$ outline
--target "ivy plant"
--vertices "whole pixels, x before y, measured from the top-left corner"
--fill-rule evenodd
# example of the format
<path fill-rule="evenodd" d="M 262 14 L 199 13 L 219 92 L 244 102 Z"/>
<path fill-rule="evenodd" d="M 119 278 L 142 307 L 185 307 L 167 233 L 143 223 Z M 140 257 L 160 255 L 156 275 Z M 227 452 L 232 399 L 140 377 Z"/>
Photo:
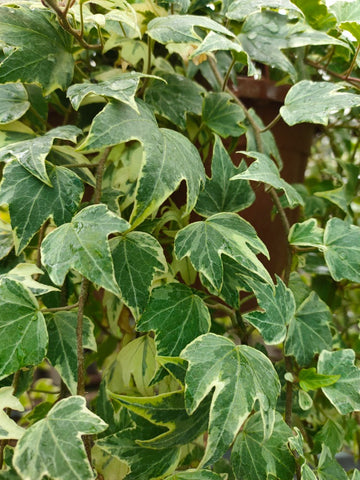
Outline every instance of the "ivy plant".
<path fill-rule="evenodd" d="M 359 336 L 360 272 L 359 176 L 360 172 L 360 1 L 286 0 L 4 0 L 0 10 L 0 479 L 197 480 L 321 480 L 359 478 L 360 404 Z M 304 159 L 301 173 L 291 177 L 293 140 L 284 149 L 283 140 L 294 133 Z M 345 470 L 337 460 L 346 452 L 355 462 Z M 302 128 L 311 133 L 308 146 L 302 144 Z M 270 117 L 262 112 L 271 103 L 274 108 Z"/>

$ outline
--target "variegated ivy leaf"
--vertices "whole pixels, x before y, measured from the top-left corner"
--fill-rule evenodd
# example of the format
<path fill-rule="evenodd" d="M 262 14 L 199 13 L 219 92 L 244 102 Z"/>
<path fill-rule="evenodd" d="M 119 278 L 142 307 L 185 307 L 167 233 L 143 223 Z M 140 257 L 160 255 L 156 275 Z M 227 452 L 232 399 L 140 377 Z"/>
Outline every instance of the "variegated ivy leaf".
<path fill-rule="evenodd" d="M 296 223 L 292 225 L 289 234 L 289 242 L 294 245 L 305 246 L 323 247 L 323 237 L 324 231 L 322 228 L 318 227 L 316 219 L 311 218 L 301 223 Z"/>
<path fill-rule="evenodd" d="M 284 180 L 280 176 L 279 170 L 272 159 L 264 154 L 257 152 L 250 152 L 242 152 L 248 156 L 257 159 L 245 171 L 234 176 L 231 180 L 243 179 L 256 181 L 265 183 L 275 188 L 283 191 L 286 197 L 289 206 L 293 208 L 298 205 L 303 205 L 303 201 L 302 198 L 294 188 Z"/>
<path fill-rule="evenodd" d="M 4 276 L 19 281 L 24 286 L 30 290 L 35 296 L 39 295 L 43 295 L 47 293 L 55 291 L 59 291 L 59 289 L 50 285 L 43 284 L 37 281 L 32 278 L 33 275 L 42 275 L 43 271 L 34 264 L 26 263 L 19 263 L 13 268 L 7 272 Z"/>
<path fill-rule="evenodd" d="M 335 15 L 339 27 L 349 32 L 356 38 L 359 43 L 360 39 L 360 8 L 358 2 L 354 2 L 347 0 L 341 0 L 343 1 L 338 1 L 331 5 L 329 8 Z"/>
<path fill-rule="evenodd" d="M 360 282 L 360 226 L 352 225 L 338 218 L 331 218 L 326 225 L 324 233 L 324 246 L 323 248 L 325 260 L 331 275 L 337 281 L 347 279 L 356 282 Z"/>
<path fill-rule="evenodd" d="M 160 449 L 169 448 L 187 444 L 195 439 L 207 429 L 210 402 L 207 398 L 196 411 L 190 415 L 187 414 L 184 403 L 184 391 L 173 392 L 162 394 L 151 397 L 132 397 L 109 394 L 114 398 L 123 406 L 157 426 L 165 427 L 166 431 L 152 438 L 144 440 L 138 440 L 138 444 L 144 447 Z"/>
<path fill-rule="evenodd" d="M 156 369 L 156 349 L 154 340 L 148 335 L 144 335 L 133 340 L 125 345 L 115 357 L 113 362 L 107 366 L 104 372 L 108 387 L 110 391 L 122 394 L 135 395 L 140 394 L 144 396 L 153 395 L 153 388 L 148 386 L 154 376 Z"/>
<path fill-rule="evenodd" d="M 14 246 L 13 232 L 12 231 L 10 224 L 3 222 L 0 217 L 0 260 L 1 260 L 8 255 Z"/>
<path fill-rule="evenodd" d="M 13 395 L 13 387 L 2 387 L 0 390 L 0 439 L 18 439 L 22 436 L 25 431 L 22 427 L 18 426 L 4 411 L 5 408 L 9 408 L 12 410 L 23 411 L 24 407 L 18 399 L 18 398 Z"/>
<path fill-rule="evenodd" d="M 70 86 L 67 92 L 67 97 L 69 98 L 74 109 L 78 110 L 84 98 L 90 95 L 103 96 L 108 98 L 112 98 L 128 105 L 137 111 L 139 110 L 135 101 L 135 94 L 139 84 L 140 78 L 148 75 L 135 72 L 119 74 L 117 78 L 97 83 L 89 83 L 75 84 Z"/>
<path fill-rule="evenodd" d="M 286 355 L 293 355 L 300 366 L 306 366 L 310 364 L 315 354 L 320 352 L 324 349 L 330 349 L 332 345 L 332 337 L 329 325 L 331 321 L 331 313 L 328 307 L 315 292 L 305 288 L 302 298 L 296 298 L 297 304 L 295 315 L 290 321 L 287 335 L 285 343 L 285 349 Z"/>
<path fill-rule="evenodd" d="M 263 9 L 267 8 L 278 9 L 276 8 L 285 9 L 291 11 L 301 12 L 290 0 L 249 0 L 245 3 L 241 0 L 234 0 L 230 1 L 228 0 L 228 7 L 226 11 L 226 17 L 232 20 L 236 20 L 241 21 L 245 19 L 248 15 L 261 11 Z"/>
<path fill-rule="evenodd" d="M 284 103 L 280 110 L 281 115 L 288 125 L 294 125 L 299 123 L 308 122 L 327 125 L 328 121 L 330 115 L 347 108 L 355 107 L 360 105 L 360 95 L 349 92 L 340 91 L 346 89 L 346 84 L 342 83 L 320 82 L 315 82 L 307 80 L 302 80 L 294 85 L 287 94 Z"/>
<path fill-rule="evenodd" d="M 154 107 L 155 112 L 168 119 L 173 123 L 182 129 L 186 129 L 186 115 L 188 111 L 197 115 L 201 115 L 202 107 L 202 94 L 205 93 L 205 89 L 195 82 L 181 75 L 163 72 L 160 77 L 166 81 L 157 80 L 153 80 L 147 88 L 145 94 L 145 101 Z"/>
<path fill-rule="evenodd" d="M 158 42 L 163 44 L 172 43 L 200 43 L 203 39 L 196 31 L 197 28 L 214 31 L 234 38 L 236 36 L 225 27 L 211 19 L 203 16 L 187 15 L 172 15 L 165 17 L 159 17 L 155 18 L 149 22 L 147 32 L 150 37 Z"/>
<path fill-rule="evenodd" d="M 146 448 L 140 445 L 138 441 L 145 441 L 163 433 L 164 428 L 154 425 L 140 417 L 136 416 L 136 427 L 131 427 L 97 441 L 96 445 L 113 457 L 114 456 L 127 464 L 129 470 L 125 480 L 151 480 L 155 478 L 162 477 L 176 469 L 180 459 L 180 451 L 179 447 L 166 448 L 160 449 Z"/>
<path fill-rule="evenodd" d="M 73 215 L 77 209 L 82 197 L 84 188 L 82 182 L 77 175 L 68 169 L 60 167 L 47 166 L 47 176 L 52 187 L 44 183 L 15 161 L 6 165 L 0 187 L 0 204 L 8 204 L 15 241 L 16 254 L 21 253 L 46 220 L 51 217 L 57 226 L 70 221 Z"/>
<path fill-rule="evenodd" d="M 65 89 L 72 80 L 74 65 L 71 36 L 54 20 L 54 15 L 45 9 L 29 8 L 22 6 L 15 7 L 0 7 L 0 41 L 11 49 L 0 65 L 0 83 L 11 82 L 36 83 L 42 87 L 46 96 L 58 88 Z"/>
<path fill-rule="evenodd" d="M 14 121 L 22 117 L 30 107 L 30 103 L 28 100 L 28 95 L 26 90 L 24 86 L 20 83 L 7 83 L 0 86 L 0 124 L 6 124 Z"/>
<path fill-rule="evenodd" d="M 137 317 L 144 310 L 149 298 L 149 291 L 153 280 L 155 276 L 166 272 L 167 268 L 167 263 L 161 246 L 157 240 L 152 236 L 143 232 L 131 232 L 126 235 L 115 238 L 110 241 L 115 273 L 115 277 L 121 293 L 121 297 L 125 303 L 135 311 Z"/>
<path fill-rule="evenodd" d="M 189 366 L 186 376 L 185 403 L 188 414 L 192 414 L 198 407 L 201 401 L 214 389 L 210 412 L 207 444 L 204 456 L 201 462 L 203 466 L 209 465 L 222 456 L 234 440 L 240 428 L 253 409 L 258 399 L 264 427 L 264 438 L 270 437 L 274 428 L 276 400 L 280 392 L 280 382 L 272 364 L 266 356 L 254 348 L 244 345 L 237 346 L 229 339 L 210 333 L 199 337 L 184 349 L 181 356 L 189 362 Z"/>
<path fill-rule="evenodd" d="M 107 424 L 86 408 L 85 398 L 78 396 L 73 396 L 62 400 L 55 404 L 46 417 L 29 427 L 18 443 L 14 453 L 13 463 L 21 478 L 36 479 L 40 480 L 45 476 L 61 480 L 90 479 L 96 478 L 88 461 L 81 435 L 99 433 L 107 428 Z"/>
<path fill-rule="evenodd" d="M 108 210 L 105 205 L 99 204 L 86 207 L 73 217 L 72 221 L 59 227 L 46 236 L 41 246 L 41 253 L 42 263 L 46 268 L 52 281 L 57 285 L 62 285 L 69 270 L 73 268 L 91 281 L 115 294 L 119 294 L 119 288 L 115 279 L 111 254 L 107 238 L 110 233 L 123 232 L 129 228 L 128 222 Z"/>
<path fill-rule="evenodd" d="M 236 478 L 244 480 L 262 480 L 266 478 L 275 478 L 279 480 L 293 480 L 295 471 L 295 461 L 293 456 L 287 446 L 288 438 L 292 435 L 292 431 L 284 421 L 280 414 L 276 411 L 275 418 L 274 428 L 271 436 L 264 440 L 264 429 L 260 413 L 257 412 L 247 420 L 242 430 L 235 441 L 231 456 L 231 461 Z"/>
<path fill-rule="evenodd" d="M 145 218 L 158 208 L 178 187 L 184 179 L 187 184 L 187 201 L 185 213 L 189 213 L 195 205 L 201 184 L 205 182 L 205 174 L 203 165 L 197 149 L 186 137 L 175 131 L 166 129 L 159 129 L 152 111 L 145 103 L 138 101 L 139 114 L 127 105 L 113 102 L 109 104 L 95 117 L 88 136 L 81 149 L 87 152 L 95 151 L 105 147 L 114 145 L 136 139 L 142 143 L 144 151 L 144 158 L 136 189 L 136 200 L 130 221 L 134 227 L 142 222 Z"/>
<path fill-rule="evenodd" d="M 10 278 L 0 277 L 0 284 L 0 379 L 5 377 L 28 365 L 35 365 L 40 363 L 45 356 L 48 338 L 45 321 L 43 315 L 39 310 L 38 302 L 30 291 L 19 282 Z"/>
<path fill-rule="evenodd" d="M 190 288 L 185 285 L 178 283 L 174 283 L 159 287 L 153 290 L 149 303 L 137 324 L 137 330 L 142 332 L 155 331 L 155 338 L 158 355 L 167 356 L 178 356 L 183 348 L 194 339 L 200 335 L 208 332 L 210 328 L 210 315 L 208 309 L 201 298 L 194 293 Z"/>
<path fill-rule="evenodd" d="M 319 459 L 318 468 L 317 466 L 316 473 L 319 480 L 334 480 L 332 479 L 341 480 L 348 480 L 348 476 L 343 468 L 336 459 L 326 444 L 323 444 L 321 453 Z"/>
<path fill-rule="evenodd" d="M 77 137 L 82 131 L 78 128 L 71 125 L 67 125 L 54 128 L 42 136 L 38 136 L 30 139 L 6 144 L 8 145 L 0 147 L 0 161 L 8 161 L 14 158 L 27 170 L 33 175 L 46 184 L 52 186 L 50 179 L 46 170 L 45 160 L 51 149 L 55 139 L 67 140 L 75 143 Z"/>
<path fill-rule="evenodd" d="M 238 137 L 245 133 L 246 129 L 241 123 L 245 120 L 245 115 L 243 109 L 238 105 L 231 102 L 231 96 L 227 93 L 223 92 L 217 93 L 210 92 L 205 97 L 203 102 L 202 119 L 203 123 L 215 133 L 225 138 L 230 137 L 228 136 Z"/>
<path fill-rule="evenodd" d="M 292 19 L 288 16 L 271 10 L 267 10 L 258 13 L 254 13 L 248 16 L 242 26 L 241 32 L 238 37 L 243 47 L 252 59 L 278 68 L 289 73 L 292 79 L 296 81 L 297 75 L 296 69 L 284 53 L 283 50 L 300 47 L 308 45 L 341 45 L 348 49 L 346 43 L 321 31 L 316 30 L 312 28 L 300 17 L 296 20 Z M 312 111 L 312 106 L 308 105 L 308 111 Z M 298 97 L 301 98 L 301 91 Z"/>
<path fill-rule="evenodd" d="M 346 349 L 330 352 L 325 350 L 321 352 L 318 362 L 318 373 L 326 375 L 340 375 L 340 378 L 333 384 L 322 388 L 324 393 L 330 401 L 336 408 L 340 414 L 344 415 L 351 412 L 360 410 L 360 370 L 355 364 L 355 352 L 351 349 Z"/>
<path fill-rule="evenodd" d="M 47 357 L 58 372 L 72 394 L 76 396 L 77 386 L 77 371 L 78 367 L 76 331 L 77 323 L 77 313 L 71 312 L 58 312 L 53 315 L 46 316 L 48 335 L 49 333 L 49 344 L 47 353 Z M 94 326 L 89 318 L 84 317 L 83 322 L 83 347 L 91 350 L 96 351 L 97 347 L 93 331 Z"/>
<path fill-rule="evenodd" d="M 287 326 L 293 317 L 296 309 L 295 300 L 292 292 L 278 276 L 277 278 L 277 284 L 274 289 L 270 284 L 264 284 L 254 283 L 253 290 L 257 298 L 259 305 L 264 312 L 255 311 L 244 315 L 244 319 L 256 327 L 260 332 L 265 342 L 270 345 L 280 343 L 285 339 Z"/>
<path fill-rule="evenodd" d="M 257 258 L 255 253 L 262 253 L 267 256 L 268 252 L 264 244 L 259 238 L 251 225 L 234 213 L 221 213 L 212 216 L 204 221 L 192 223 L 178 232 L 175 238 L 175 253 L 178 259 L 188 256 L 194 268 L 204 276 L 217 291 L 221 289 L 223 282 L 223 270 L 222 255 L 227 255 L 238 263 L 252 275 L 258 276 L 267 282 L 272 283 L 270 275 Z"/>

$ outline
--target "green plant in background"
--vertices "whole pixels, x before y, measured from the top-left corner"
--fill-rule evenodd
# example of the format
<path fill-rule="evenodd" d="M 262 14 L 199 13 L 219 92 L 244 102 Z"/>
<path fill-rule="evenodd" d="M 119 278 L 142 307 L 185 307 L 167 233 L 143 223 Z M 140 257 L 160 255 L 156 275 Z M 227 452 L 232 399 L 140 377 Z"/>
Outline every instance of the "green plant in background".
<path fill-rule="evenodd" d="M 20 1 L 0 5 L 0 168 L 0 479 L 47 479 L 169 480 L 358 479 L 360 470 L 345 472 L 334 456 L 345 451 L 359 459 L 360 430 L 359 311 L 360 272 L 359 179 L 359 88 L 360 2 L 338 1 L 327 6 L 322 0 L 221 0 L 148 0 Z M 282 160 L 271 130 L 280 121 L 290 126 L 304 123 L 317 124 L 304 183 L 291 185 L 282 177 Z M 289 239 L 283 253 L 283 272 L 268 271 L 261 259 L 269 256 L 268 248 L 242 213 L 264 189 L 273 203 L 272 215 L 264 215 L 264 223 L 280 217 L 282 232 Z M 289 86 L 283 105 L 267 127 L 236 95 L 237 75 Z M 291 226 L 289 212 L 298 210 L 298 222 Z M 239 137 L 247 151 L 237 154 Z"/>

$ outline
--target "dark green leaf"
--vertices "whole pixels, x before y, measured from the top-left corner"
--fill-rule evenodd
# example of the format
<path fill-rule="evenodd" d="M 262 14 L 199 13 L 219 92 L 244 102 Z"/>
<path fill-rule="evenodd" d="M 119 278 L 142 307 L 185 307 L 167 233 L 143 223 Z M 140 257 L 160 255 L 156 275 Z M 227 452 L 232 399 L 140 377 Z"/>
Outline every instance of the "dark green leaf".
<path fill-rule="evenodd" d="M 287 447 L 288 437 L 292 434 L 291 430 L 284 421 L 279 413 L 276 413 L 274 427 L 272 435 L 268 438 L 264 440 L 264 431 L 263 424 L 260 413 L 256 413 L 247 420 L 242 430 L 239 434 L 236 440 L 232 451 L 231 460 L 236 478 L 244 480 L 262 480 L 272 475 L 278 480 L 289 480 L 293 479 L 295 470 L 295 463 L 294 458 Z"/>
<path fill-rule="evenodd" d="M 305 122 L 317 123 L 327 125 L 329 116 L 344 109 L 360 105 L 360 96 L 353 93 L 339 91 L 346 89 L 346 84 L 342 83 L 320 82 L 315 82 L 308 80 L 303 80 L 294 85 L 289 91 L 285 98 L 284 105 L 280 109 L 281 115 L 288 125 L 292 125 Z"/>
<path fill-rule="evenodd" d="M 321 352 L 318 362 L 318 373 L 326 375 L 340 375 L 340 379 L 332 385 L 321 388 L 330 401 L 342 415 L 355 411 L 360 409 L 360 370 L 354 365 L 355 357 L 355 352 L 351 349 L 347 349 L 330 352 L 325 350 Z"/>
<path fill-rule="evenodd" d="M 76 334 L 77 322 L 77 313 L 69 312 L 58 312 L 47 318 L 47 328 L 49 336 L 49 344 L 47 353 L 47 357 L 60 375 L 72 394 L 75 395 L 77 390 L 77 371 L 78 367 L 77 354 L 77 338 Z M 93 330 L 94 326 L 89 318 L 84 317 L 83 322 L 83 347 L 92 350 L 96 350 L 97 348 Z"/>
<path fill-rule="evenodd" d="M 20 83 L 8 83 L 0 86 L 0 124 L 6 124 L 18 119 L 22 117 L 30 107 L 27 92 L 24 86 Z"/>
<path fill-rule="evenodd" d="M 43 87 L 45 96 L 58 88 L 65 89 L 71 81 L 73 75 L 74 61 L 71 51 L 71 36 L 61 28 L 49 11 L 21 6 L 16 8 L 0 7 L 0 40 L 8 46 L 13 47 L 11 53 L 6 56 L 0 66 L 0 83 L 21 81 L 25 83 L 36 83 Z"/>
<path fill-rule="evenodd" d="M 171 356 L 178 356 L 183 348 L 198 336 L 209 331 L 210 327 L 210 315 L 206 306 L 200 297 L 194 294 L 192 290 L 183 284 L 175 283 L 160 287 L 153 290 L 150 301 L 147 307 L 137 323 L 137 330 L 144 332 L 152 330 L 156 333 L 155 339 L 157 347 L 157 353 L 160 355 Z"/>
<path fill-rule="evenodd" d="M 71 223 L 64 224 L 46 236 L 41 247 L 41 259 L 55 285 L 62 285 L 68 271 L 73 267 L 91 281 L 114 293 L 119 295 L 119 288 L 115 279 L 110 249 L 107 240 L 108 234 L 116 232 L 123 232 L 129 228 L 129 224 L 117 215 L 109 211 L 105 205 L 101 204 L 86 207 L 73 218 Z"/>
<path fill-rule="evenodd" d="M 23 287 L 21 283 L 10 278 L 2 277 L 0 280 L 0 309 L 1 313 L 0 322 L 0 379 L 28 365 L 35 365 L 41 362 L 45 355 L 48 339 L 45 321 L 43 315 L 39 310 L 38 302 L 30 291 Z"/>
<path fill-rule="evenodd" d="M 328 307 L 313 290 L 302 302 L 297 308 L 295 315 L 290 322 L 287 336 L 285 344 L 285 350 L 287 355 L 293 355 L 300 366 L 304 366 L 309 365 L 315 354 L 332 347 L 332 337 L 329 326 L 331 319 L 331 313 Z"/>
<path fill-rule="evenodd" d="M 233 441 L 241 426 L 252 410 L 257 399 L 258 400 L 264 425 L 264 435 L 267 439 L 272 434 L 275 418 L 275 410 L 276 401 L 280 391 L 280 383 L 277 375 L 269 359 L 259 351 L 245 345 L 235 346 L 231 340 L 210 333 L 199 337 L 184 349 L 181 356 L 189 362 L 189 367 L 186 376 L 185 401 L 186 408 L 189 414 L 193 413 L 198 407 L 201 401 L 214 389 L 209 420 L 209 434 L 206 449 L 201 464 L 205 466 L 211 464 L 223 455 Z"/>
<path fill-rule="evenodd" d="M 347 480 L 348 478 L 345 471 L 336 460 L 332 454 L 328 446 L 324 445 L 319 459 L 319 464 L 316 472 L 318 476 L 319 480 Z"/>
<path fill-rule="evenodd" d="M 186 127 L 186 113 L 189 112 L 200 115 L 202 110 L 202 95 L 205 91 L 202 87 L 193 81 L 181 75 L 169 73 L 162 73 L 161 76 L 166 82 L 158 80 L 153 80 L 146 90 L 145 97 L 146 102 L 153 106 L 155 112 L 168 119 L 173 123 L 183 129 Z"/>
<path fill-rule="evenodd" d="M 247 181 L 240 180 L 229 182 L 229 179 L 238 173 L 244 171 L 246 167 L 243 161 L 239 167 L 235 167 L 230 158 L 220 139 L 216 136 L 214 147 L 212 161 L 212 179 L 206 178 L 205 188 L 200 192 L 195 209 L 200 215 L 207 216 L 222 212 L 237 212 L 244 209 L 253 203 L 255 195 Z"/>
<path fill-rule="evenodd" d="M 139 113 L 128 106 L 120 103 L 110 103 L 95 117 L 88 137 L 82 146 L 82 150 L 89 152 L 135 139 L 141 142 L 144 148 L 144 158 L 136 190 L 136 200 L 130 221 L 134 226 L 140 223 L 163 203 L 178 187 L 183 179 L 187 182 L 188 193 L 187 198 L 186 213 L 190 212 L 195 204 L 201 185 L 205 180 L 204 168 L 199 155 L 195 147 L 186 137 L 175 131 L 158 128 L 153 114 L 146 104 L 138 102 Z"/>
<path fill-rule="evenodd" d="M 271 277 L 253 252 L 267 254 L 267 248 L 257 236 L 255 231 L 251 225 L 234 213 L 220 213 L 208 218 L 204 221 L 192 223 L 178 232 L 175 238 L 175 253 L 179 260 L 188 255 L 195 269 L 203 274 L 215 289 L 220 291 L 223 281 L 223 271 L 222 254 L 227 255 L 249 271 L 249 275 L 255 274 L 271 284 Z"/>
<path fill-rule="evenodd" d="M 167 269 L 167 265 L 162 248 L 156 239 L 147 233 L 139 232 L 131 232 L 126 235 L 121 236 L 111 240 L 110 244 L 114 266 L 116 280 L 119 286 L 121 293 L 121 297 L 125 303 L 135 311 L 137 315 L 144 310 L 149 298 L 149 293 L 150 287 L 155 276 L 164 273 Z"/>
<path fill-rule="evenodd" d="M 62 400 L 55 404 L 45 419 L 41 420 L 30 427 L 21 438 L 17 445 L 13 460 L 15 468 L 22 478 L 36 479 L 40 480 L 46 475 L 60 480 L 89 479 L 96 478 L 88 461 L 83 443 L 81 439 L 81 434 L 95 434 L 106 429 L 107 425 L 98 417 L 86 408 L 85 397 L 74 396 Z"/>
<path fill-rule="evenodd" d="M 239 106 L 231 102 L 231 96 L 224 92 L 219 93 L 208 93 L 205 98 L 203 103 L 202 120 L 205 125 L 216 133 L 225 138 L 230 136 L 239 137 L 246 131 L 245 127 L 241 123 L 246 118 L 243 109 Z"/>
<path fill-rule="evenodd" d="M 15 240 L 15 245 L 17 254 L 21 253 L 46 220 L 51 217 L 57 226 L 70 221 L 73 215 L 77 209 L 83 195 L 83 184 L 76 174 L 65 168 L 48 166 L 47 173 L 51 187 L 41 181 L 30 173 L 16 161 L 8 164 L 4 169 L 2 182 L 0 186 L 0 204 L 8 203 Z"/>
<path fill-rule="evenodd" d="M 320 431 L 318 431 L 314 438 L 314 443 L 320 445 L 325 443 L 333 455 L 340 451 L 344 441 L 344 437 L 345 433 L 343 429 L 340 424 L 330 418 L 328 418 L 322 427 Z"/>
<path fill-rule="evenodd" d="M 45 134 L 45 135 L 21 141 L 16 141 L 16 143 L 8 143 L 0 148 L 0 161 L 7 161 L 14 158 L 26 169 L 33 175 L 50 186 L 52 186 L 46 170 L 45 160 L 51 149 L 55 139 L 61 139 L 76 142 L 76 138 L 81 132 L 80 128 L 70 125 L 56 127 Z"/>

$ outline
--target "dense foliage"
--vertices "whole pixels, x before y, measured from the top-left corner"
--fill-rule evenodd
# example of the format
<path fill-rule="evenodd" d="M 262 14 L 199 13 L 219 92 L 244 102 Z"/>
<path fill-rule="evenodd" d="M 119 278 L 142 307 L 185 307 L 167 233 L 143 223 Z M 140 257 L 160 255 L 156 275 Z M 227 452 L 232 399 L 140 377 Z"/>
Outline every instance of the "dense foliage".
<path fill-rule="evenodd" d="M 157 0 L 42 0 L 1 1 L 0 12 L 0 454 L 0 479 L 47 479 L 166 480 L 360 479 L 360 470 L 345 472 L 334 456 L 344 451 L 358 458 L 360 434 L 359 307 L 360 295 L 359 157 L 360 68 L 360 1 L 284 0 Z M 306 158 L 309 148 L 301 144 L 301 125 L 310 132 L 312 147 L 306 170 L 295 181 L 283 174 L 292 162 L 279 144 L 294 131 Z M 244 83 L 250 89 L 259 84 L 275 91 L 275 113 L 270 123 L 260 113 L 260 105 L 272 103 L 270 97 L 253 103 L 239 91 Z M 282 248 L 268 248 L 266 230 Z M 272 136 L 281 124 L 284 133 Z"/>

